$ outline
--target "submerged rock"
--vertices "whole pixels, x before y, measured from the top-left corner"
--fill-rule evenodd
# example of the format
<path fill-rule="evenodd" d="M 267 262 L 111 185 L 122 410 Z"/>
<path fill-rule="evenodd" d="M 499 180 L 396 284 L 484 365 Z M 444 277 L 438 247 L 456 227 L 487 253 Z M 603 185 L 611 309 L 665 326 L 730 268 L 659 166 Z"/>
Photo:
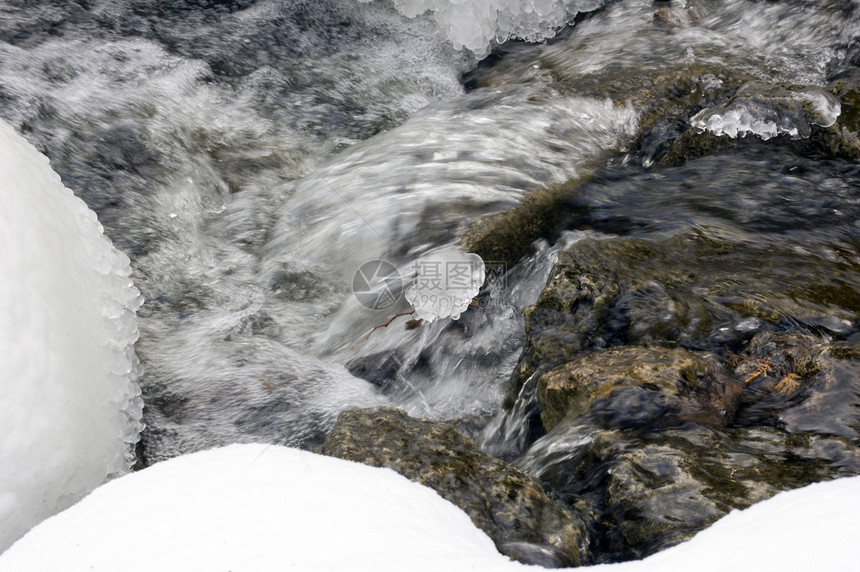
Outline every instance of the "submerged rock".
<path fill-rule="evenodd" d="M 725 350 L 723 354 L 655 346 L 622 346 L 584 353 L 541 375 L 538 365 L 538 387 L 543 423 L 550 432 L 536 441 L 516 464 L 541 481 L 586 520 L 595 561 L 641 558 L 687 539 L 730 510 L 745 507 L 782 491 L 841 476 L 860 474 L 860 362 L 856 348 L 857 336 L 833 343 L 834 334 L 769 330 L 760 331 L 744 342 L 738 354 Z"/>
<path fill-rule="evenodd" d="M 472 440 L 448 423 L 408 417 L 404 412 L 389 408 L 343 411 L 320 449 L 323 454 L 377 466 L 388 467 L 409 478 L 430 487 L 465 511 L 477 526 L 492 538 L 501 552 L 522 562 L 550 567 L 577 565 L 587 557 L 583 523 L 574 513 L 556 504 L 546 495 L 538 482 L 514 467 L 480 451 Z"/>
<path fill-rule="evenodd" d="M 860 68 L 850 68 L 837 75 L 827 87 L 828 92 L 840 100 L 842 105 L 842 112 L 834 125 L 830 126 L 824 134 L 825 142 L 834 156 L 847 158 L 854 161 L 860 160 Z"/>
<path fill-rule="evenodd" d="M 401 351 L 383 351 L 351 359 L 344 366 L 352 375 L 365 380 L 378 387 L 385 387 L 391 383 L 401 369 L 406 358 Z"/>
<path fill-rule="evenodd" d="M 563 249 L 537 303 L 525 312 L 527 342 L 513 378 L 508 403 L 517 405 L 508 412 L 541 410 L 540 421 L 549 432 L 534 441 L 516 463 L 575 510 L 585 521 L 595 562 L 643 557 L 686 539 L 732 509 L 746 507 L 777 492 L 860 472 L 860 336 L 856 332 L 860 315 L 860 271 L 854 254 L 813 227 L 805 232 L 822 240 L 745 233 L 736 226 L 705 226 L 647 236 L 588 236 Z"/>

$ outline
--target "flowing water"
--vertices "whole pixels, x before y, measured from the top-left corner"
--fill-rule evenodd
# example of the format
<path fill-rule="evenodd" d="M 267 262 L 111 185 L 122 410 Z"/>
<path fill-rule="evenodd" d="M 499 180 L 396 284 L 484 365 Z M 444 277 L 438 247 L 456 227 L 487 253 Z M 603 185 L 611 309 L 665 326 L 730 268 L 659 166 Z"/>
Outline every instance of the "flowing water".
<path fill-rule="evenodd" d="M 145 372 L 140 381 L 146 402 L 145 462 L 235 441 L 263 441 L 309 447 L 319 443 L 342 409 L 386 404 L 426 418 L 459 420 L 489 451 L 516 459 L 537 436 L 528 426 L 534 403 L 526 398 L 504 415 L 503 401 L 526 339 L 522 312 L 537 300 L 560 252 L 584 237 L 670 233 L 682 228 L 716 226 L 816 258 L 857 264 L 860 233 L 860 170 L 852 159 L 806 155 L 800 147 L 771 148 L 755 134 L 802 138 L 841 114 L 857 113 L 821 90 L 860 61 L 858 4 L 847 0 L 615 2 L 509 2 L 496 19 L 493 2 L 473 3 L 478 32 L 465 25 L 458 3 L 421 15 L 422 3 L 341 0 L 160 2 L 154 0 L 0 1 L 0 115 L 48 156 L 65 183 L 94 209 L 115 245 L 131 257 L 135 283 L 144 295 L 137 349 Z M 403 317 L 356 344 L 371 328 L 410 308 L 403 299 L 382 311 L 362 307 L 351 291 L 353 275 L 364 262 L 386 259 L 407 278 L 417 257 L 449 244 L 458 244 L 473 223 L 510 208 L 528 195 L 577 183 L 580 190 L 559 203 L 561 222 L 529 239 L 523 259 L 496 262 L 478 307 L 457 321 L 441 320 L 405 330 Z M 720 129 L 748 131 L 748 146 L 672 164 L 661 161 L 697 112 L 716 106 Z M 846 340 L 857 330 L 857 275 L 849 272 L 842 281 L 845 302 L 805 325 Z M 539 449 L 521 464 L 537 474 L 557 460 Z M 511 34 L 545 43 L 502 42 Z M 800 268 L 793 277 L 799 288 L 805 281 Z"/>

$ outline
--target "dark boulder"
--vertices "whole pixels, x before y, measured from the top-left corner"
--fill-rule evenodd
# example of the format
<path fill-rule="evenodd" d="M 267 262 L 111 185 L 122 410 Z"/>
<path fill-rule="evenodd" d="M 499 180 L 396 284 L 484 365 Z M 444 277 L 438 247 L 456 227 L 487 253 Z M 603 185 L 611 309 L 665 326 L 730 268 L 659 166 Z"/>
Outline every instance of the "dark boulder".
<path fill-rule="evenodd" d="M 587 521 L 597 563 L 641 558 L 687 539 L 733 509 L 744 508 L 784 490 L 860 472 L 860 449 L 844 438 L 822 435 L 795 434 L 773 427 L 722 428 L 693 424 L 683 427 L 650 432 L 601 428 L 592 423 L 567 420 L 537 442 L 517 464 L 551 488 Z"/>

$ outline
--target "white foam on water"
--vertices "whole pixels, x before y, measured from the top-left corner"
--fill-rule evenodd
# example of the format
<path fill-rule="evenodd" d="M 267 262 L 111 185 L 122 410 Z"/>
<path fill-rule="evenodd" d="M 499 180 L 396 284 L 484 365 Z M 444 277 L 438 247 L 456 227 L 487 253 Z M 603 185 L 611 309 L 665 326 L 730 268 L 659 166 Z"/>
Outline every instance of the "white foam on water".
<path fill-rule="evenodd" d="M 731 76 L 772 83 L 824 85 L 832 63 L 844 55 L 844 46 L 851 44 L 857 33 L 856 17 L 846 17 L 841 0 L 828 0 L 818 3 L 784 2 L 758 2 L 747 0 L 728 0 L 718 3 L 676 0 L 670 3 L 655 4 L 652 0 L 627 0 L 607 4 L 592 16 L 580 22 L 569 36 L 550 45 L 533 51 L 534 56 L 524 58 L 522 69 L 506 81 L 546 81 L 545 76 L 575 82 L 592 75 L 597 82 L 604 73 L 612 80 L 629 74 L 635 78 L 646 70 L 655 78 L 661 69 L 689 77 L 702 73 L 696 69 L 719 75 L 722 69 Z"/>
<path fill-rule="evenodd" d="M 326 364 L 309 353 L 303 338 L 314 331 L 331 302 L 325 293 L 335 289 L 329 283 L 288 284 L 322 300 L 273 297 L 255 281 L 259 254 L 290 181 L 308 173 L 321 158 L 395 124 L 425 106 L 462 95 L 460 76 L 470 58 L 452 48 L 431 20 L 407 20 L 389 7 L 341 2 L 256 2 L 247 9 L 213 17 L 204 9 L 96 0 L 88 10 L 69 15 L 40 6 L 2 10 L 4 29 L 38 30 L 44 18 L 64 20 L 63 36 L 35 33 L 24 44 L 0 40 L 0 113 L 50 156 L 102 218 L 108 234 L 135 259 L 135 281 L 149 302 L 140 313 L 141 340 L 136 348 L 147 369 L 140 382 L 152 406 L 146 409 L 151 438 L 146 453 L 149 462 L 218 444 L 264 438 L 293 445 L 317 437 L 343 408 L 384 403 L 369 384 L 348 374 L 341 364 Z M 159 28 L 160 34 L 122 31 L 139 24 Z M 319 36 L 333 30 L 338 34 L 335 48 Z M 274 322 L 267 313 L 273 307 L 286 326 Z M 221 74 L 228 64 L 238 64 L 235 74 Z"/>

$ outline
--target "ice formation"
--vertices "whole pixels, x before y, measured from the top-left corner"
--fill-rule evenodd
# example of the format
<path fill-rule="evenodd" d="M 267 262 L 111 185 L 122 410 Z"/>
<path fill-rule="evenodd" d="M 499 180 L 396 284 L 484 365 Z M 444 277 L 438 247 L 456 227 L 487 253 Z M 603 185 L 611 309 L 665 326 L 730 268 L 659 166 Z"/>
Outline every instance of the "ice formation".
<path fill-rule="evenodd" d="M 540 41 L 553 37 L 558 29 L 570 21 L 579 12 L 592 11 L 604 3 L 600 0 L 394 0 L 394 5 L 403 15 L 412 18 L 429 11 L 438 25 L 457 49 L 467 48 L 480 58 L 487 54 L 493 41 L 500 43 L 510 38 L 515 38 L 530 41 Z M 359 0 L 366 3 L 371 0 Z"/>
<path fill-rule="evenodd" d="M 717 135 L 727 135 L 732 138 L 743 137 L 750 133 L 767 140 L 778 135 L 787 135 L 793 139 L 810 137 L 811 125 L 832 126 L 841 112 L 841 104 L 833 95 L 816 88 L 801 88 L 791 89 L 763 86 L 759 84 L 747 84 L 741 88 L 733 99 L 727 103 L 703 110 L 690 119 L 692 126 L 701 131 L 709 131 Z"/>
<path fill-rule="evenodd" d="M 451 318 L 455 320 L 466 310 L 483 285 L 485 277 L 485 267 L 482 259 L 477 254 L 467 253 L 452 247 L 448 247 L 430 253 L 419 258 L 414 263 L 414 277 L 404 296 L 415 310 L 417 318 L 431 322 L 439 318 Z"/>
<path fill-rule="evenodd" d="M 131 446 L 138 438 L 142 406 L 139 388 L 134 379 L 138 365 L 133 346 L 137 336 L 135 311 L 143 301 L 130 279 L 129 258 L 112 247 L 94 213 L 63 184 L 44 156 L 0 120 L 0 304 L 0 446 L 0 552 L 40 521 L 72 504 L 111 477 L 129 469 Z"/>

